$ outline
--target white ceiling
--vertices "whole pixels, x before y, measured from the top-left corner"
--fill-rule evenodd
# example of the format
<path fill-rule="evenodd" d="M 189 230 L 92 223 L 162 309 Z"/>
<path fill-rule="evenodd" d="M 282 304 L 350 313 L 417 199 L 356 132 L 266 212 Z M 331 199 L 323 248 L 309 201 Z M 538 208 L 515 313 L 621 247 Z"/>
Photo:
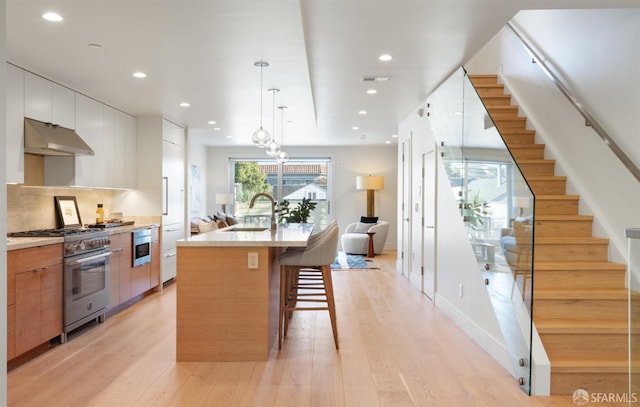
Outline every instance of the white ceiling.
<path fill-rule="evenodd" d="M 260 94 L 264 99 L 263 122 L 266 129 L 272 132 L 274 112 L 276 140 L 282 137 L 281 112 L 273 109 L 272 94 L 265 89 L 280 88 L 275 105 L 285 105 L 284 145 L 355 145 L 392 143 L 399 124 L 455 69 L 468 60 L 520 9 L 638 7 L 638 0 L 198 0 L 7 0 L 7 60 L 134 115 L 159 114 L 190 128 L 191 134 L 210 145 L 251 145 L 251 133 L 260 126 Z M 371 84 L 361 82 L 362 75 L 389 75 L 390 81 Z M 64 22 L 50 23 L 40 17 L 46 11 L 56 11 L 64 17 Z M 260 92 L 260 70 L 253 63 L 260 60 L 269 61 L 270 67 L 264 69 L 264 92 Z M 393 61 L 381 62 L 377 57 L 383 53 L 392 54 Z M 144 71 L 148 76 L 144 79 L 132 78 L 133 71 Z M 192 104 L 187 109 L 178 106 L 183 100 Z M 370 87 L 378 90 L 376 95 L 365 94 Z M 359 110 L 367 110 L 367 115 L 358 115 Z"/>

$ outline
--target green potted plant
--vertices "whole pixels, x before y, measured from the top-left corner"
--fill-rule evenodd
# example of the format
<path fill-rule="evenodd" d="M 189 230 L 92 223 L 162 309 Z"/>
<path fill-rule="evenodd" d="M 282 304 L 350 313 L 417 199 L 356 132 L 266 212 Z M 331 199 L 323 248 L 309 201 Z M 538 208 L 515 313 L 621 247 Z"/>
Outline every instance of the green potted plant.
<path fill-rule="evenodd" d="M 308 219 L 311 213 L 315 208 L 317 204 L 316 202 L 312 202 L 309 198 L 303 198 L 297 205 L 295 208 L 290 208 L 290 201 L 285 200 L 280 203 L 279 220 L 280 223 L 286 222 L 287 223 L 308 223 Z"/>
<path fill-rule="evenodd" d="M 483 218 L 490 213 L 490 205 L 484 200 L 483 200 L 479 192 L 478 192 L 465 202 L 460 203 L 460 209 L 462 209 L 464 220 L 473 230 L 483 225 Z"/>

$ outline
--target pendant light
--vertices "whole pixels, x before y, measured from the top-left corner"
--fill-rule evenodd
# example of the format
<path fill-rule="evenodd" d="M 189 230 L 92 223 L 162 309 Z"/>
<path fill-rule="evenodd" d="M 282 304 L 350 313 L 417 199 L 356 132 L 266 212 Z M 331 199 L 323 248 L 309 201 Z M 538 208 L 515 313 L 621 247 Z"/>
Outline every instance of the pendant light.
<path fill-rule="evenodd" d="M 262 111 L 263 103 L 262 105 L 263 83 L 263 68 L 268 67 L 270 63 L 262 61 L 254 62 L 254 66 L 255 66 L 260 68 L 260 128 L 254 132 L 252 137 L 252 141 L 254 145 L 260 148 L 264 148 L 271 138 L 271 135 L 263 128 L 262 121 Z"/>
<path fill-rule="evenodd" d="M 289 155 L 286 151 L 282 150 L 276 155 L 276 159 L 278 163 L 281 163 L 283 164 L 289 161 Z M 286 107 L 288 106 L 279 106 L 278 109 L 280 109 L 282 113 L 282 121 L 281 144 L 281 148 L 283 147 L 284 141 L 284 109 L 288 108 Z"/>
<path fill-rule="evenodd" d="M 272 92 L 273 96 L 272 109 L 272 118 L 273 128 L 272 126 L 273 131 L 272 136 L 266 146 L 266 154 L 271 157 L 276 157 L 280 153 L 281 149 L 280 145 L 275 141 L 275 95 L 281 90 L 273 88 L 275 89 L 268 89 L 268 92 Z"/>

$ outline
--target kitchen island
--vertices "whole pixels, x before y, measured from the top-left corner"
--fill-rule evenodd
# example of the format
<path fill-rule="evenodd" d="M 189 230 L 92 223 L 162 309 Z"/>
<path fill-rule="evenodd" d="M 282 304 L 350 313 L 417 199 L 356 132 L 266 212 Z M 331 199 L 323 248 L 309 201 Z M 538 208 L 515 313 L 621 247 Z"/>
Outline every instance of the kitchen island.
<path fill-rule="evenodd" d="M 273 234 L 268 226 L 262 227 L 253 224 L 233 226 L 208 232 L 177 241 L 177 316 L 176 361 L 252 361 L 267 360 L 277 337 L 280 279 L 278 255 L 289 247 L 305 247 L 314 226 L 309 224 L 281 224 Z"/>

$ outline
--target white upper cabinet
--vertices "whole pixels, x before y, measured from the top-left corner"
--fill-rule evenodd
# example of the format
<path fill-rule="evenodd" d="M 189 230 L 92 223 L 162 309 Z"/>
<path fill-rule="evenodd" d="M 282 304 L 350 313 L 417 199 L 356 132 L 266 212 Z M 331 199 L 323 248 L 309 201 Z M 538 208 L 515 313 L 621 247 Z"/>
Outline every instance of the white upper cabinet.
<path fill-rule="evenodd" d="M 117 163 L 109 162 L 107 158 L 112 158 L 113 154 L 109 154 L 108 147 L 105 147 L 103 132 L 104 115 L 103 108 L 103 104 L 80 94 L 76 94 L 76 115 L 77 119 L 76 132 L 91 148 L 94 152 L 95 156 L 75 156 L 75 186 L 96 187 L 104 187 L 109 185 L 108 172 L 113 170 Z"/>
<path fill-rule="evenodd" d="M 25 71 L 24 74 L 24 116 L 44 122 L 48 122 L 72 129 L 76 129 L 75 91 L 57 84 L 41 77 Z"/>
<path fill-rule="evenodd" d="M 118 155 L 116 155 L 116 145 L 118 141 L 117 128 L 117 111 L 113 108 L 109 106 L 103 105 L 103 119 L 102 136 L 98 145 L 100 151 L 96 153 L 98 165 L 105 164 L 102 168 L 98 169 L 96 177 L 100 181 L 102 185 L 94 185 L 96 186 L 115 187 L 117 180 L 121 175 L 118 168 L 122 166 L 122 163 L 117 161 Z"/>
<path fill-rule="evenodd" d="M 119 122 L 123 123 L 123 127 L 117 127 L 125 130 L 122 134 L 122 131 L 119 138 L 120 142 L 117 149 L 117 154 L 121 154 L 121 159 L 118 161 L 123 163 L 122 167 L 126 170 L 117 187 L 135 189 L 137 185 L 137 167 L 136 163 L 137 145 L 137 133 L 136 118 L 124 113 L 118 112 Z"/>
<path fill-rule="evenodd" d="M 123 188 L 134 189 L 136 185 L 136 123 L 135 118 L 127 114 L 109 107 L 105 105 L 105 143 L 110 143 L 106 150 L 112 153 L 112 157 L 111 161 L 116 165 L 111 169 L 112 178 L 109 186 L 115 188 Z"/>
<path fill-rule="evenodd" d="M 8 183 L 24 183 L 24 112 L 24 71 L 21 69 L 9 64 L 5 64 L 6 70 L 6 123 L 7 127 L 5 152 L 6 156 L 6 178 Z"/>

